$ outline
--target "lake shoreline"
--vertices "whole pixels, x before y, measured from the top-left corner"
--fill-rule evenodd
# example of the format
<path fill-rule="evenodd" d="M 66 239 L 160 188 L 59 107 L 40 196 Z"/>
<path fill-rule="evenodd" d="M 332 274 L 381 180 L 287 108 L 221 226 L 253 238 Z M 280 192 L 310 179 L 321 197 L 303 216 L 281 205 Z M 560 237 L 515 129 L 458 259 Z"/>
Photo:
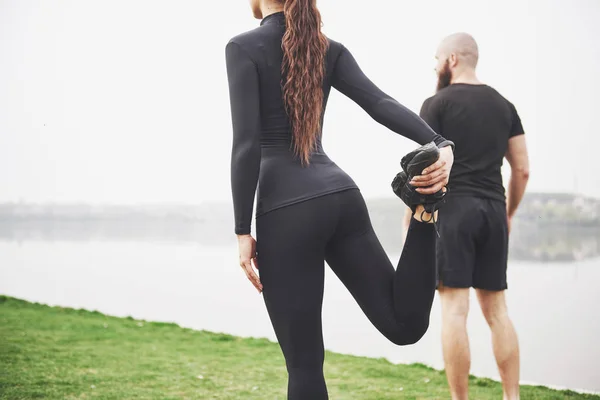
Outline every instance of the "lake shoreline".
<path fill-rule="evenodd" d="M 183 204 L 110 205 L 77 203 L 20 203 L 0 203 L 0 241 L 11 241 L 22 242 L 38 240 L 79 242 L 99 240 L 104 241 L 119 240 L 145 242 L 176 242 L 216 246 L 235 244 L 233 232 L 233 212 L 231 204 L 226 202 L 191 205 Z M 540 262 L 552 262 L 575 261 L 600 257 L 600 200 L 571 194 L 527 193 L 524 198 L 514 219 L 511 236 L 509 257 L 513 260 Z M 394 197 L 365 199 L 374 229 L 384 249 L 390 254 L 399 251 L 404 238 L 402 229 L 404 210 L 403 203 Z"/>

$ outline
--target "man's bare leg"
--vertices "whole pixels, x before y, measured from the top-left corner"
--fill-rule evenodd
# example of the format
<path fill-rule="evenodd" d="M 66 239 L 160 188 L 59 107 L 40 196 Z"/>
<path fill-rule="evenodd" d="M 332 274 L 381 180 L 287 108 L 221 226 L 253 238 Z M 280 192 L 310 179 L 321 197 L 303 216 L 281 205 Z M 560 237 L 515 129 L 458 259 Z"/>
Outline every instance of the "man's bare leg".
<path fill-rule="evenodd" d="M 519 348 L 517 335 L 513 325 L 508 315 L 504 291 L 490 291 L 478 289 L 476 291 L 481 308 L 487 322 L 491 329 L 493 349 L 496 360 L 502 381 L 504 393 L 504 400 L 519 400 L 519 385 L 520 363 Z"/>
<path fill-rule="evenodd" d="M 469 343 L 466 325 L 469 308 L 469 288 L 451 288 L 440 286 L 439 291 L 442 308 L 442 344 L 445 367 L 448 382 L 453 400 L 464 400 L 468 399 L 468 379 L 470 367 L 470 354 Z"/>

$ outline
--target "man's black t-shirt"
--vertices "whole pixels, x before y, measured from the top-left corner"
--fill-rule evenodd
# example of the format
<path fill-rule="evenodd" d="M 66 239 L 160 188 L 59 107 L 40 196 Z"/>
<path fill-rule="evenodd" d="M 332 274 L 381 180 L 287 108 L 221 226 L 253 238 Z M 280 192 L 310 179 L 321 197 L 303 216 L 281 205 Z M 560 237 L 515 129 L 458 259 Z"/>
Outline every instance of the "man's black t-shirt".
<path fill-rule="evenodd" d="M 502 180 L 501 169 L 510 138 L 525 133 L 514 105 L 488 85 L 452 84 L 424 102 L 420 115 L 438 134 L 455 143 L 455 160 L 450 176 L 448 196 L 473 196 L 505 201 L 505 192 Z"/>

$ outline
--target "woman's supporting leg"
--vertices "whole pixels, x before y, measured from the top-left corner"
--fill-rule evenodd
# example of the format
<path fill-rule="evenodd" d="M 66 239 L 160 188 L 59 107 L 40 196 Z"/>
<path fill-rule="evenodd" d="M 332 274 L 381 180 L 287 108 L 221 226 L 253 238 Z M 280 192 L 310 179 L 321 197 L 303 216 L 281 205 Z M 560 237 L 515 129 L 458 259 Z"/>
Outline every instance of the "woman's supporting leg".
<path fill-rule="evenodd" d="M 321 313 L 324 281 L 324 258 L 348 288 L 373 324 L 392 342 L 403 345 L 417 342 L 428 328 L 429 316 L 435 290 L 435 231 L 431 224 L 412 222 L 398 269 L 395 270 L 373 231 L 364 201 L 358 190 L 349 190 L 310 200 L 270 212 L 257 218 L 257 255 L 264 298 L 277 338 L 284 354 L 289 375 L 288 388 L 288 400 L 324 400 L 328 398 L 323 372 L 324 349 L 322 335 Z"/>
<path fill-rule="evenodd" d="M 432 224 L 412 220 L 398 266 L 395 270 L 373 230 L 366 206 L 359 191 L 354 190 L 340 193 L 337 197 L 340 201 L 338 220 L 335 232 L 326 249 L 326 260 L 332 269 L 349 290 L 366 315 L 379 331 L 395 344 L 404 345 L 415 343 L 424 335 L 428 328 L 431 308 L 435 293 L 436 281 L 435 258 L 436 232 Z"/>
<path fill-rule="evenodd" d="M 323 372 L 324 350 L 322 335 L 321 312 L 323 295 L 325 246 L 332 234 L 336 219 L 331 195 L 311 200 L 276 210 L 257 218 L 257 256 L 265 303 L 279 343 L 284 354 L 289 377 L 288 384 L 288 400 L 324 400 L 328 398 Z"/>

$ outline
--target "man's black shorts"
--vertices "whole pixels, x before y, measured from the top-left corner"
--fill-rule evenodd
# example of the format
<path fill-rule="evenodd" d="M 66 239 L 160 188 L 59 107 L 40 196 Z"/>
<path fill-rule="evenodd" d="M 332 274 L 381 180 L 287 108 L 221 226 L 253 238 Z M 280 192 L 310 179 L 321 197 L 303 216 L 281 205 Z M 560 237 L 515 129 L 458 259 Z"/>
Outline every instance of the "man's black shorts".
<path fill-rule="evenodd" d="M 437 242 L 438 284 L 442 283 L 445 287 L 462 288 L 472 287 L 486 290 L 497 291 L 507 289 L 507 280 L 506 275 L 508 251 L 508 230 L 506 206 L 505 202 L 485 198 L 461 196 L 448 196 L 439 212 L 439 221 L 440 237 Z"/>

